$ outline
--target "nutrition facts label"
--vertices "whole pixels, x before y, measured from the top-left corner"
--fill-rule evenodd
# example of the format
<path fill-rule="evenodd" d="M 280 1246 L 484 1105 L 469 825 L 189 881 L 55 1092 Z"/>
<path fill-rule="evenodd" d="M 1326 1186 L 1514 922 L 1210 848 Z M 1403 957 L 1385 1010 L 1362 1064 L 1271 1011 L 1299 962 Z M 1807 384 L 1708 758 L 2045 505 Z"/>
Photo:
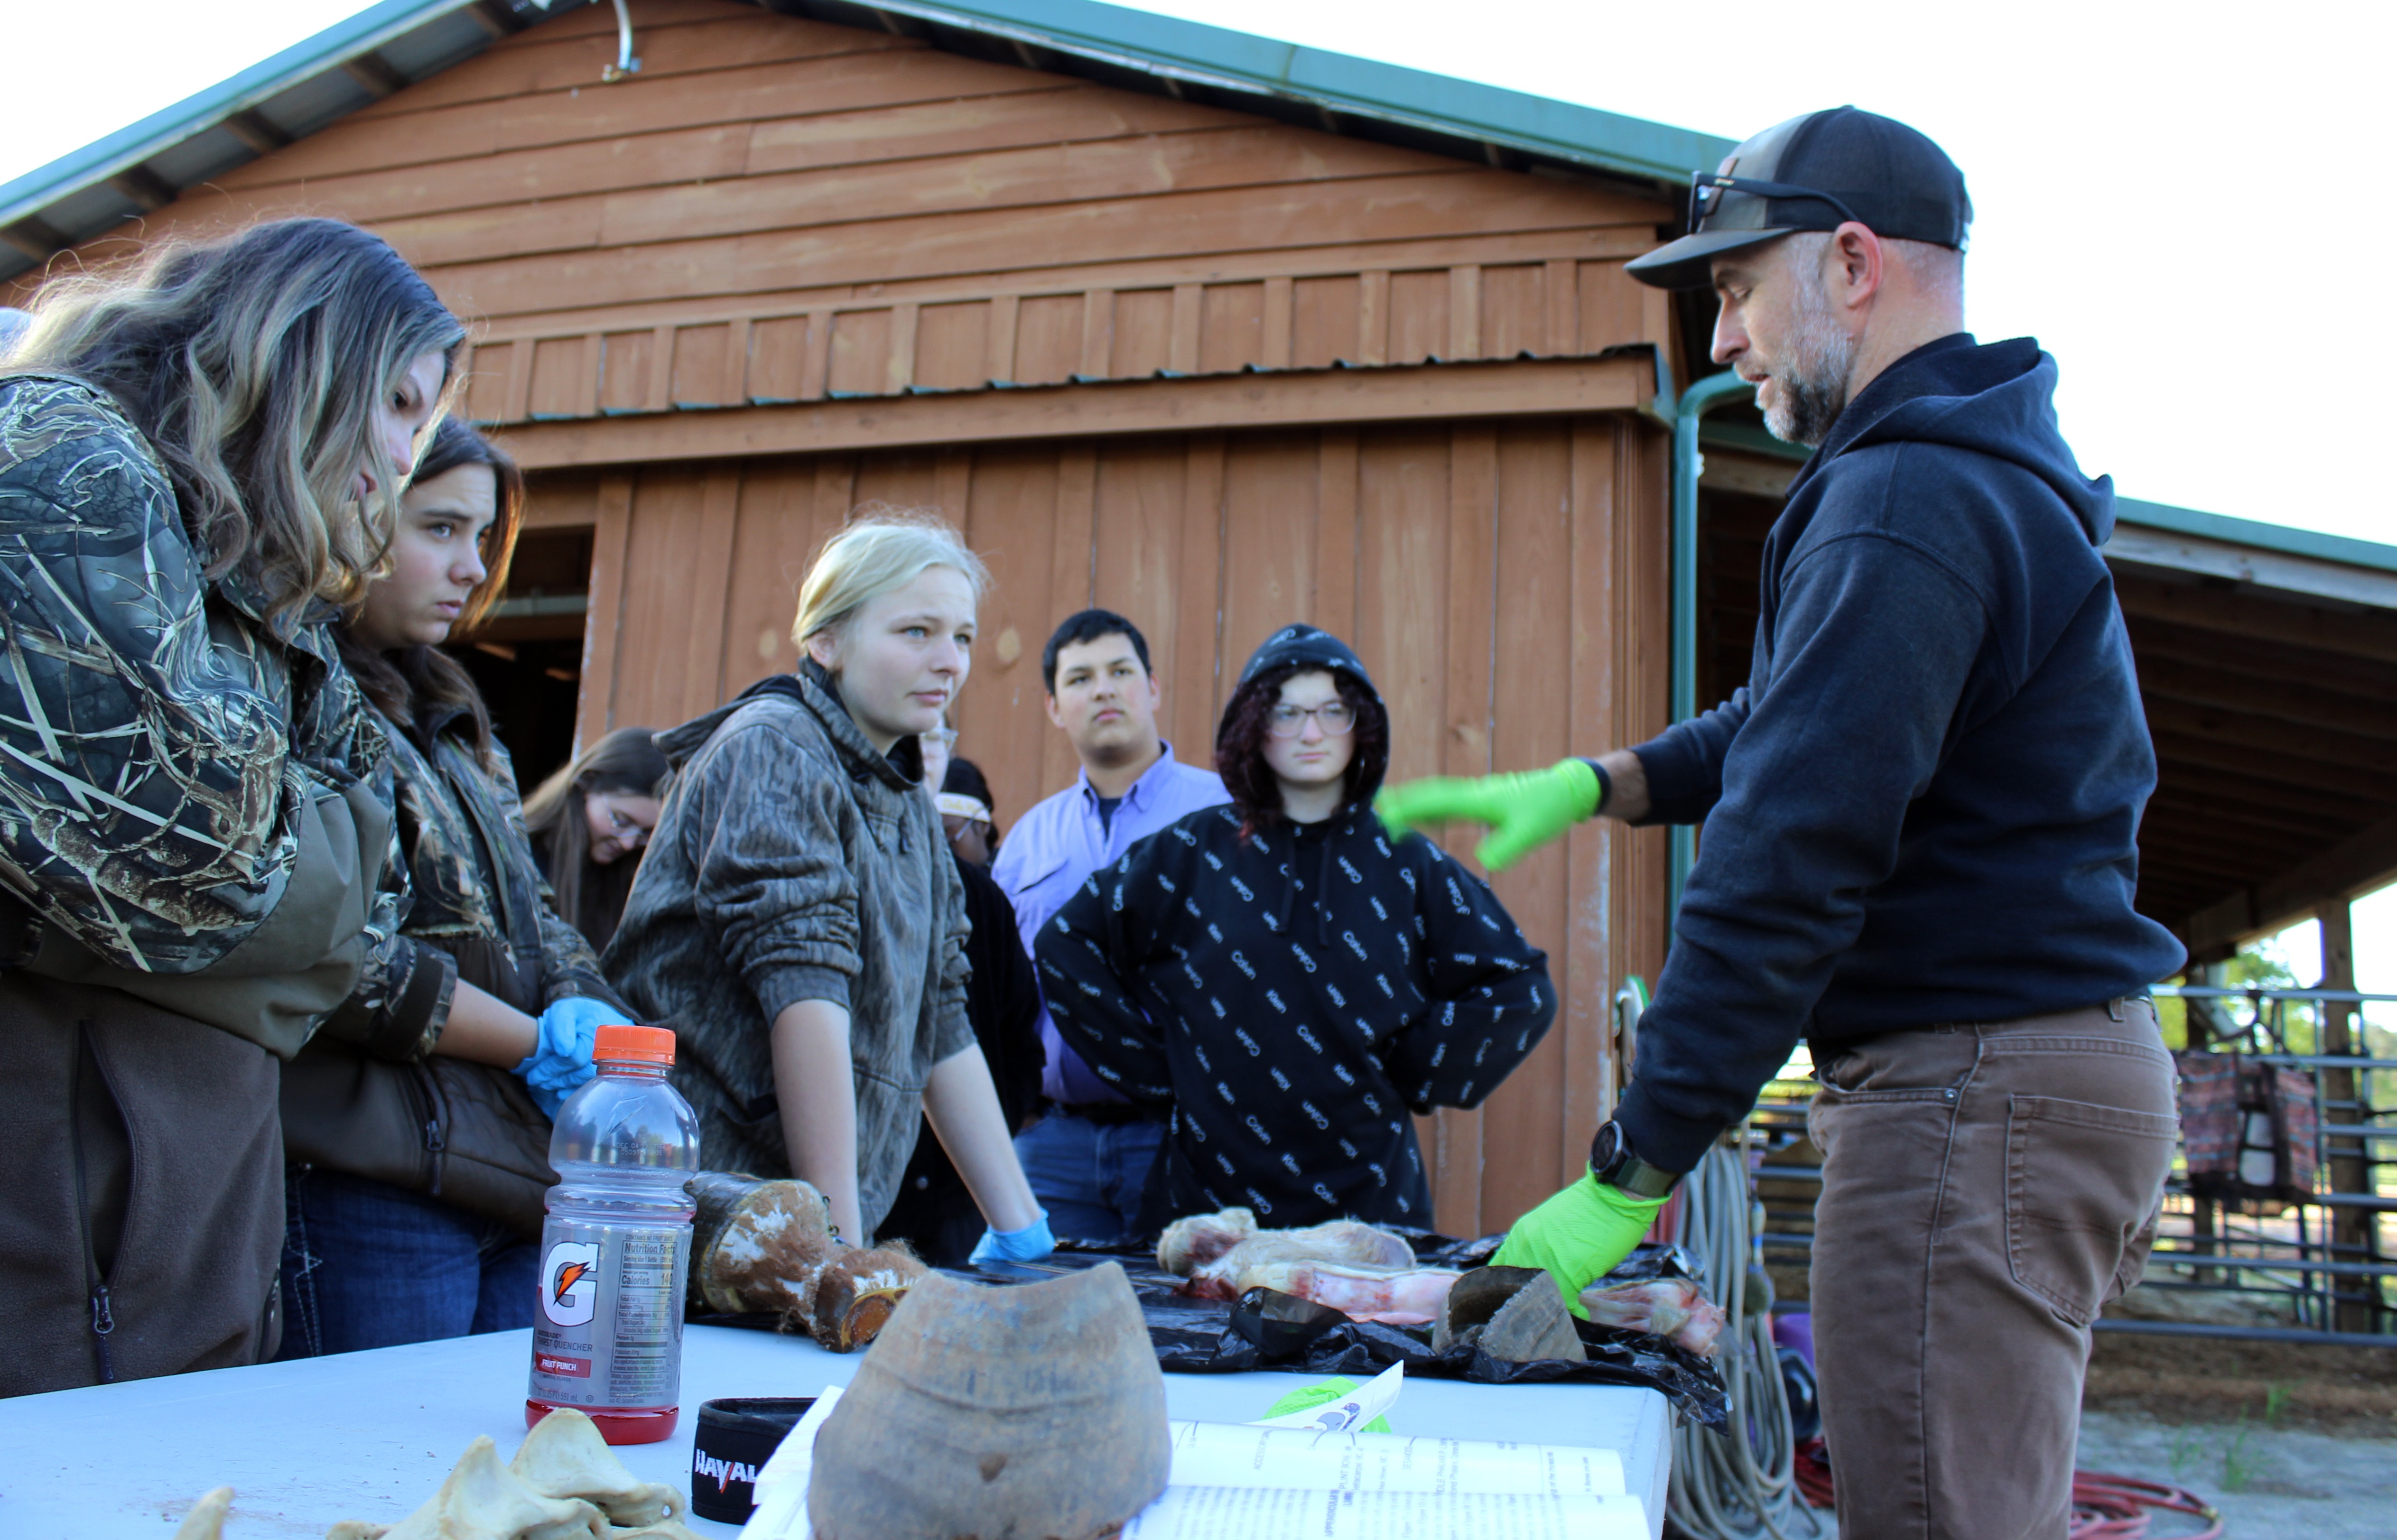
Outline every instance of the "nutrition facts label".
<path fill-rule="evenodd" d="M 612 1404 L 622 1406 L 673 1399 L 676 1390 L 681 1316 L 679 1306 L 683 1282 L 677 1267 L 678 1237 L 656 1232 L 623 1233 L 609 1383 Z"/>

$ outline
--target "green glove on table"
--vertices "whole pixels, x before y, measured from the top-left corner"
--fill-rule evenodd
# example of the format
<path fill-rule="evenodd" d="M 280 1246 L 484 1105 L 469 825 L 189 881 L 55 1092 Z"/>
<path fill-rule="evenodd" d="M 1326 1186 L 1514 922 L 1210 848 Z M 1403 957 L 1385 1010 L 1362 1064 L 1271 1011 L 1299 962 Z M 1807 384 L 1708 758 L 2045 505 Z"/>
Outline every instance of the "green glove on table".
<path fill-rule="evenodd" d="M 1578 1319 L 1588 1319 L 1577 1297 L 1584 1288 L 1619 1264 L 1644 1237 L 1667 1199 L 1643 1199 L 1587 1174 L 1520 1218 L 1490 1264 L 1547 1270 L 1562 1294 L 1568 1310 Z"/>
<path fill-rule="evenodd" d="M 1493 829 L 1476 851 L 1484 867 L 1496 873 L 1599 810 L 1602 798 L 1601 783 L 1594 768 L 1586 760 L 1571 757 L 1547 770 L 1475 778 L 1426 778 L 1381 791 L 1374 807 L 1394 839 L 1421 825 L 1462 822 L 1480 823 Z"/>

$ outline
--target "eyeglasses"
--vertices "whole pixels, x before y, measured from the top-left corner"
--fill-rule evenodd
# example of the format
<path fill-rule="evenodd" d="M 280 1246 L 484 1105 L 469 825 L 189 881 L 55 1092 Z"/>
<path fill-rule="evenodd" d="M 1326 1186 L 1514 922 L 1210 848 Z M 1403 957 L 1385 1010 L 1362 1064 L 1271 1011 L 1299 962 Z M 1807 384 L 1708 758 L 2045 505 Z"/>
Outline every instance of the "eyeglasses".
<path fill-rule="evenodd" d="M 1699 232 L 1702 221 L 1714 215 L 1721 192 L 1736 191 L 1770 198 L 1815 200 L 1829 205 L 1850 221 L 1864 222 L 1846 203 L 1830 194 L 1801 186 L 1700 171 L 1693 173 L 1687 217 L 1687 231 L 1692 234 Z"/>
<path fill-rule="evenodd" d="M 1285 704 L 1277 704 L 1268 715 L 1267 726 L 1270 735 L 1279 739 L 1297 738 L 1303 731 L 1306 719 L 1313 716 L 1327 736 L 1343 736 L 1352 731 L 1356 724 L 1356 713 L 1347 703 L 1335 701 L 1310 709 Z"/>

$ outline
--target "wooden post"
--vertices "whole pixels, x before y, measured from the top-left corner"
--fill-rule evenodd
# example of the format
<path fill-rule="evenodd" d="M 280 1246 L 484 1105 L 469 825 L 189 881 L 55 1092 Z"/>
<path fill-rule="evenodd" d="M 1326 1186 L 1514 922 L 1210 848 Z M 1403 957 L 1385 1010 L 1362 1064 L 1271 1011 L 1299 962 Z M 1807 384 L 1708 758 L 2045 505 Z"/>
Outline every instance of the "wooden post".
<path fill-rule="evenodd" d="M 2323 903 L 2317 910 L 2323 961 L 2322 989 L 2349 991 L 2356 988 L 2350 903 L 2343 898 Z M 2377 1261 L 2377 1214 L 2367 1208 L 2338 1208 L 2330 1212 L 2330 1231 L 2334 1258 L 2346 1261 Z M 2337 1136 L 2327 1141 L 2330 1190 L 2337 1194 L 2368 1194 L 2372 1188 L 2364 1140 L 2356 1136 Z M 2354 1070 L 2325 1070 L 2321 1078 L 2324 1104 L 2317 1112 L 2323 1122 L 2354 1126 L 2361 1121 L 2358 1105 L 2358 1078 Z M 2354 1008 L 2346 1002 L 2323 1001 L 2321 1007 L 2319 1052 L 2329 1057 L 2355 1053 Z M 2378 1295 L 2378 1279 L 2360 1279 L 2364 1299 L 2340 1301 L 2335 1312 L 2334 1328 L 2343 1332 L 2365 1332 L 2376 1330 L 2373 1301 Z"/>

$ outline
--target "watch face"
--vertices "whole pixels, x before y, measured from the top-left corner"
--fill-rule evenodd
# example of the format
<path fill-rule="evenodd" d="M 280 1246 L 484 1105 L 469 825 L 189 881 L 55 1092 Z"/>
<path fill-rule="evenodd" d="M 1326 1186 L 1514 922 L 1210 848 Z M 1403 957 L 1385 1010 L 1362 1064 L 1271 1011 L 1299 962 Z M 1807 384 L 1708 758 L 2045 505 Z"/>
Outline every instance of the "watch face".
<path fill-rule="evenodd" d="M 1599 1132 L 1593 1151 L 1593 1164 L 1601 1175 L 1611 1172 L 1620 1160 L 1624 1151 L 1624 1139 L 1620 1126 L 1610 1119 Z"/>

